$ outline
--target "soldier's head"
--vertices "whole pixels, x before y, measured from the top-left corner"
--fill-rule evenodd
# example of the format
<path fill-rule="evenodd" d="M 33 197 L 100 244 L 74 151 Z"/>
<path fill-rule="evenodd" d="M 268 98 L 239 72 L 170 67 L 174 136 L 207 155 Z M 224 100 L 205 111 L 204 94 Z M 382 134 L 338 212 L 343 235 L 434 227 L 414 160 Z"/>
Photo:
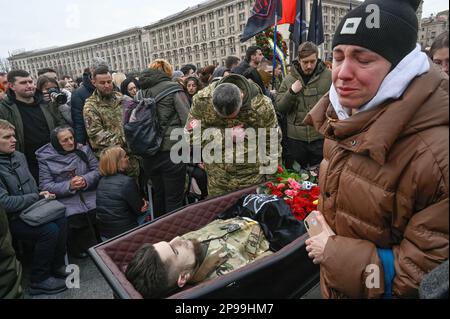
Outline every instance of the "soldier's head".
<path fill-rule="evenodd" d="M 187 240 L 177 237 L 169 242 L 159 242 L 155 244 L 145 244 L 138 250 L 129 264 L 125 273 L 126 277 L 135 288 L 145 299 L 158 298 L 165 298 L 173 289 L 184 287 L 194 275 L 200 263 L 202 252 L 201 245 L 198 241 L 192 240 Z"/>
<path fill-rule="evenodd" d="M 301 68 L 305 75 L 309 75 L 313 74 L 318 62 L 318 49 L 316 45 L 314 43 L 310 42 L 305 42 L 301 44 L 299 48 L 298 59 Z"/>
<path fill-rule="evenodd" d="M 243 102 L 244 93 L 235 84 L 229 83 L 223 83 L 216 87 L 213 93 L 213 103 L 214 109 L 219 116 L 226 119 L 232 119 L 237 117 L 241 109 Z"/>
<path fill-rule="evenodd" d="M 102 97 L 111 97 L 113 94 L 113 79 L 111 74 L 109 71 L 108 67 L 104 66 L 102 66 L 94 70 L 92 81 L 92 82 L 95 87 Z"/>

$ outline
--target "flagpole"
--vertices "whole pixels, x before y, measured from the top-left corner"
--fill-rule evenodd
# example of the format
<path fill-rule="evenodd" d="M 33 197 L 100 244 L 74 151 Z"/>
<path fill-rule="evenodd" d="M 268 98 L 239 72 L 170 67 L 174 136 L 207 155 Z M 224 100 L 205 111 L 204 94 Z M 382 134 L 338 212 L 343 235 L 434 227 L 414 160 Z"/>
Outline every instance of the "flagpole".
<path fill-rule="evenodd" d="M 275 83 L 275 77 L 276 61 L 276 57 L 277 39 L 277 33 L 278 15 L 278 5 L 279 1 L 276 1 L 275 8 L 275 14 L 274 33 L 274 46 L 273 59 L 272 64 L 273 62 L 272 79 L 272 87 L 274 87 Z"/>

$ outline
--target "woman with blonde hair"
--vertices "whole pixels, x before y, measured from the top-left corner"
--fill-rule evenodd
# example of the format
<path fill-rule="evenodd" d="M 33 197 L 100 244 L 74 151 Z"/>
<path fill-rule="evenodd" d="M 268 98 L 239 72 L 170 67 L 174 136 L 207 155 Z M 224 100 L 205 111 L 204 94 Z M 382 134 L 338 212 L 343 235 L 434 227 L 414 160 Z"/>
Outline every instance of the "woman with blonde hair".
<path fill-rule="evenodd" d="M 103 177 L 98 184 L 96 196 L 97 216 L 100 234 L 103 240 L 109 239 L 138 226 L 137 217 L 144 214 L 148 209 L 148 202 L 141 198 L 135 179 L 124 174 L 129 164 L 129 159 L 127 153 L 119 146 L 114 146 L 105 149 L 101 152 L 99 166 L 100 173 Z"/>

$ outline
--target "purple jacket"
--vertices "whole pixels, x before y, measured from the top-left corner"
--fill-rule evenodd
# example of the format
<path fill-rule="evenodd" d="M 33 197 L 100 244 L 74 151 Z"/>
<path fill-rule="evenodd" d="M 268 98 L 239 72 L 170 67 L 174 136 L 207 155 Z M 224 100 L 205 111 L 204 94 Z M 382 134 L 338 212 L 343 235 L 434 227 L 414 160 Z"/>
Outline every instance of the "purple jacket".
<path fill-rule="evenodd" d="M 55 194 L 58 200 L 66 206 L 66 216 L 68 217 L 77 214 L 87 212 L 96 208 L 96 190 L 100 175 L 98 168 L 98 161 L 89 146 L 80 145 L 77 147 L 88 155 L 89 166 L 79 157 L 74 153 L 63 155 L 59 154 L 50 143 L 37 150 L 36 155 L 39 165 L 39 169 L 40 191 L 48 191 Z M 87 183 L 87 188 L 80 193 L 70 189 L 70 181 L 73 176 L 83 176 Z"/>

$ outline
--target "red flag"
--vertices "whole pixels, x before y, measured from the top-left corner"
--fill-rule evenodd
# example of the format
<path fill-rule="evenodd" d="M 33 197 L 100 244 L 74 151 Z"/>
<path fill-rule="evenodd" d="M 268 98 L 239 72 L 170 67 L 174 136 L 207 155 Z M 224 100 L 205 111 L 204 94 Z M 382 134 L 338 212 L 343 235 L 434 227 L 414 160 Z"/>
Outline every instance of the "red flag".
<path fill-rule="evenodd" d="M 284 24 L 293 24 L 295 23 L 296 9 L 296 0 L 282 0 L 282 18 L 278 23 L 279 25 Z"/>

